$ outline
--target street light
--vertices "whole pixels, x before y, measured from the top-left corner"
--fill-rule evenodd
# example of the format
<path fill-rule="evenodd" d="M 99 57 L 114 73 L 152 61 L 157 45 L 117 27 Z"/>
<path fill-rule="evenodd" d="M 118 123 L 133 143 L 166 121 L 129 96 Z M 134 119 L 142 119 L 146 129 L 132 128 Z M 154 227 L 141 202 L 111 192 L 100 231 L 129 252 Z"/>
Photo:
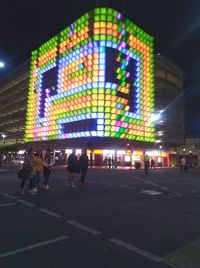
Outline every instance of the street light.
<path fill-rule="evenodd" d="M 162 114 L 164 110 L 160 110 L 159 112 L 151 114 L 151 115 L 144 123 L 144 140 L 146 140 L 146 128 L 149 122 L 149 124 L 150 124 L 154 122 L 154 123 L 160 119 L 161 119 L 161 114 Z"/>
<path fill-rule="evenodd" d="M 5 66 L 4 62 L 2 61 L 0 61 L 0 68 L 4 68 Z"/>
<path fill-rule="evenodd" d="M 154 122 L 158 120 L 159 118 L 160 120 L 161 114 L 162 113 L 155 113 L 154 115 L 153 113 L 149 119 L 149 122 Z"/>
<path fill-rule="evenodd" d="M 8 136 L 2 133 L 1 135 L 3 140 L 3 143 L 5 143 L 5 141 L 6 137 Z"/>

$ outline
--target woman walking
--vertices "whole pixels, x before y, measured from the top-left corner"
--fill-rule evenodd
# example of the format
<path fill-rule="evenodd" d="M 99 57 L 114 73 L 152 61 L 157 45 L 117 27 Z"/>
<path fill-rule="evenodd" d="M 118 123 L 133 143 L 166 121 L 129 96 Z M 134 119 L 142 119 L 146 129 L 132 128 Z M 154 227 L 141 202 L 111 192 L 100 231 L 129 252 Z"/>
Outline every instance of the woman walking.
<path fill-rule="evenodd" d="M 40 182 L 43 170 L 43 161 L 42 152 L 41 150 L 37 150 L 36 154 L 33 161 L 33 180 L 31 184 L 31 188 L 30 193 L 31 194 L 37 193 L 37 186 L 39 183 Z"/>
<path fill-rule="evenodd" d="M 44 176 L 43 187 L 44 189 L 48 189 L 50 188 L 48 184 L 49 178 L 51 173 L 52 167 L 53 166 L 55 162 L 54 158 L 51 154 L 51 153 L 50 149 L 46 149 L 45 156 L 44 154 L 43 161 L 43 178 Z"/>

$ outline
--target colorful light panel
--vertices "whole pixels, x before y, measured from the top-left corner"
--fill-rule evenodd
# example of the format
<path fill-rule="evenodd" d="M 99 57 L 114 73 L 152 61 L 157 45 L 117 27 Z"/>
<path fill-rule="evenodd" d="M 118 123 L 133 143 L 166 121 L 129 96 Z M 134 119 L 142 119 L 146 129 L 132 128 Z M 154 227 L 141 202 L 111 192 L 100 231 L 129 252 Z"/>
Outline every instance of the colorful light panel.
<path fill-rule="evenodd" d="M 109 137 L 142 141 L 154 142 L 154 127 L 149 121 L 154 108 L 153 38 L 127 19 L 121 13 L 109 8 L 97 8 L 86 14 L 36 50 L 32 52 L 29 92 L 28 99 L 25 138 L 27 142 L 33 141 L 63 139 L 83 137 Z"/>

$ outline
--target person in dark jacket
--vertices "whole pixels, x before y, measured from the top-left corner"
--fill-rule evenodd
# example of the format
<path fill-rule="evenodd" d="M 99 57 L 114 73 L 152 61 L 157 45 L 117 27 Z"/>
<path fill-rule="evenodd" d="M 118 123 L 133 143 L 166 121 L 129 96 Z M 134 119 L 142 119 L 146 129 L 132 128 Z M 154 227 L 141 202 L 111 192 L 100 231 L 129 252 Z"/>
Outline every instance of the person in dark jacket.
<path fill-rule="evenodd" d="M 25 151 L 24 161 L 21 172 L 21 180 L 22 178 L 20 185 L 20 194 L 23 195 L 25 194 L 24 189 L 24 187 L 26 180 L 30 179 L 30 181 L 31 181 L 32 179 L 33 163 L 33 149 L 31 148 Z M 30 183 L 29 186 L 30 187 L 31 182 Z"/>
<path fill-rule="evenodd" d="M 68 163 L 67 170 L 69 173 L 68 179 L 69 183 L 69 186 L 72 188 L 76 188 L 75 184 L 74 183 L 75 177 L 77 173 L 79 173 L 78 159 L 75 153 L 75 151 L 74 149 L 70 155 L 69 155 L 68 159 Z"/>
<path fill-rule="evenodd" d="M 79 159 L 79 167 L 81 174 L 80 180 L 79 181 L 80 185 L 85 185 L 85 180 L 87 173 L 88 169 L 88 165 L 89 161 L 87 154 L 87 152 L 84 148 L 84 150 L 82 150 L 82 153 Z"/>

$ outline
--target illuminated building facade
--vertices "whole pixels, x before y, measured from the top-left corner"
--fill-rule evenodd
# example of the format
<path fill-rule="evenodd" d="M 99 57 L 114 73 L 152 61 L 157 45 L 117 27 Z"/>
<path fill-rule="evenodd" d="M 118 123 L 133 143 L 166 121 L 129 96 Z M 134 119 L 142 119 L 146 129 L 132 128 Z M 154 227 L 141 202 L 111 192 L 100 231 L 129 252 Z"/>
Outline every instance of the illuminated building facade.
<path fill-rule="evenodd" d="M 181 97 L 179 102 L 174 102 L 183 92 L 184 75 L 182 70 L 162 56 L 153 54 L 153 38 L 124 17 L 119 12 L 105 8 L 100 8 L 87 13 L 56 36 L 37 49 L 32 52 L 31 63 L 26 62 L 0 80 L 0 94 L 1 105 L 0 122 L 1 126 L 0 131 L 7 135 L 6 140 L 0 139 L 0 146 L 19 143 L 17 149 L 24 149 L 31 146 L 35 148 L 53 148 L 58 158 L 62 155 L 70 153 L 72 148 L 76 148 L 78 155 L 85 144 L 93 153 L 93 160 L 95 164 L 102 165 L 104 157 L 113 157 L 117 159 L 118 165 L 128 165 L 143 161 L 144 152 L 164 165 L 169 165 L 169 156 L 170 144 L 180 143 L 183 135 L 181 116 L 184 112 Z M 155 111 L 166 110 L 162 115 L 163 124 L 153 126 L 149 120 L 155 108 Z M 23 136 L 25 136 L 26 143 L 22 144 Z M 154 143 L 157 139 L 161 139 L 161 143 Z M 154 89 L 154 74 L 155 76 L 155 92 Z"/>
<path fill-rule="evenodd" d="M 106 8 L 97 8 L 86 14 L 36 50 L 32 52 L 27 114 L 25 136 L 26 142 L 95 137 L 104 137 L 151 142 L 155 140 L 153 124 L 149 120 L 154 109 L 154 91 L 153 38 L 127 19 L 120 13 L 114 10 Z"/>

